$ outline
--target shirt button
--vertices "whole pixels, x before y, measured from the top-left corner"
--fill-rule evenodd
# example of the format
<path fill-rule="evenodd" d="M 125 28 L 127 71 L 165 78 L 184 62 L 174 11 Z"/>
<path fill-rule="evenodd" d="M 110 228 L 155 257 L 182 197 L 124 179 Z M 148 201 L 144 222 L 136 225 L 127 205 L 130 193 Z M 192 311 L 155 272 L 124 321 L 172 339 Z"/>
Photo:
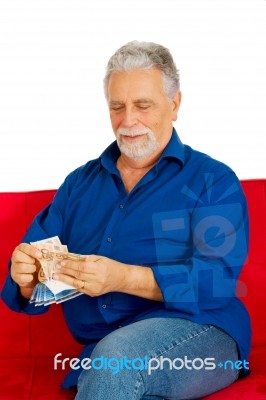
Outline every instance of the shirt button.
<path fill-rule="evenodd" d="M 107 242 L 110 242 L 108 243 L 112 242 L 112 238 L 108 237 L 107 240 Z"/>
<path fill-rule="evenodd" d="M 124 207 L 123 203 L 122 205 L 121 203 L 119 206 L 120 209 L 123 209 Z"/>
<path fill-rule="evenodd" d="M 103 304 L 102 307 L 104 310 L 106 308 L 106 304 Z"/>

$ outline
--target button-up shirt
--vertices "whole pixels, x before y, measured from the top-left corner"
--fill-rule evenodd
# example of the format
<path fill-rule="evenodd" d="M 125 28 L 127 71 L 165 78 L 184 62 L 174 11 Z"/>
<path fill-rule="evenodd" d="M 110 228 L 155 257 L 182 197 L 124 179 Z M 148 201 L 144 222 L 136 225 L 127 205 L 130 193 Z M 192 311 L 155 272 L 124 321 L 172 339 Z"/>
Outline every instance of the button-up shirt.
<path fill-rule="evenodd" d="M 163 295 L 163 303 L 124 293 L 114 292 L 95 297 L 83 295 L 62 303 L 65 318 L 69 328 L 76 340 L 85 345 L 83 356 L 89 356 L 92 349 L 98 341 L 113 330 L 139 320 L 154 317 L 176 317 L 185 318 L 201 324 L 211 324 L 222 329 L 235 339 L 242 359 L 247 359 L 250 347 L 250 321 L 245 307 L 235 294 L 236 282 L 247 255 L 248 223 L 246 201 L 239 182 L 234 172 L 226 165 L 182 143 L 174 129 L 172 136 L 158 161 L 128 194 L 116 165 L 120 152 L 115 141 L 104 151 L 99 158 L 88 162 L 68 175 L 56 194 L 52 203 L 36 216 L 23 241 L 28 242 L 35 241 L 58 235 L 62 243 L 67 245 L 70 252 L 82 254 L 96 254 L 108 257 L 127 264 L 150 267 Z M 31 314 L 44 313 L 48 307 L 41 306 L 37 307 L 21 298 L 18 287 L 8 275 L 1 297 L 14 310 Z M 76 383 L 77 371 L 72 371 L 63 384 L 69 386 Z"/>

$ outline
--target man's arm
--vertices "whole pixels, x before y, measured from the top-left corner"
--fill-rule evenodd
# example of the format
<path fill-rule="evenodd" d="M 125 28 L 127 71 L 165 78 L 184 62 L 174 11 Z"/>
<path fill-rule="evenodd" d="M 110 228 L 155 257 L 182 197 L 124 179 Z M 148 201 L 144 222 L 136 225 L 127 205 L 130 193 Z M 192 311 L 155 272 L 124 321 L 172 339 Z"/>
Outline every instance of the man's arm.
<path fill-rule="evenodd" d="M 124 264 L 106 257 L 94 255 L 89 255 L 82 261 L 78 261 L 65 260 L 57 265 L 57 273 L 52 276 L 56 279 L 73 286 L 81 292 L 93 297 L 105 294 L 111 292 L 120 292 L 130 294 L 152 300 L 159 301 L 163 301 L 163 297 L 160 289 L 154 277 L 153 271 L 149 267 Z"/>
<path fill-rule="evenodd" d="M 161 291 L 154 277 L 152 269 L 148 267 L 126 265 L 125 270 L 124 281 L 121 286 L 120 291 L 126 293 L 141 297 L 152 300 L 159 301 L 163 301 L 163 296 Z"/>

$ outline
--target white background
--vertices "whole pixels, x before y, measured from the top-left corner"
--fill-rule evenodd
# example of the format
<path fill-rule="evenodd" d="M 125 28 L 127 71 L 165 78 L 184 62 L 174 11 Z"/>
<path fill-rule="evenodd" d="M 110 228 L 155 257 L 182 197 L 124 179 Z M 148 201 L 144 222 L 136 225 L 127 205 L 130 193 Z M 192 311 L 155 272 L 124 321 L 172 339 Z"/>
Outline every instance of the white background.
<path fill-rule="evenodd" d="M 170 49 L 180 70 L 183 99 L 176 127 L 183 142 L 224 162 L 232 167 L 240 179 L 266 177 L 265 147 L 266 115 L 266 0 L 64 0 L 0 0 L 0 191 L 13 191 L 57 188 L 69 172 L 90 159 L 97 157 L 114 138 L 102 89 L 102 81 L 107 61 L 116 49 L 128 41 L 136 39 L 161 43 Z"/>

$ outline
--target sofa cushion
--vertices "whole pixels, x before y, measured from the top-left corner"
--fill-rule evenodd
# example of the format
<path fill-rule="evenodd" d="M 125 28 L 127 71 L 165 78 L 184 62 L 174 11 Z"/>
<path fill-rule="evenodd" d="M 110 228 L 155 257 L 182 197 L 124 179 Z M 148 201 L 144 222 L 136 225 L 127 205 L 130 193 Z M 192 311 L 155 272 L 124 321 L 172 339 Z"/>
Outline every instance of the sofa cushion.
<path fill-rule="evenodd" d="M 265 293 L 266 271 L 266 266 L 262 264 L 258 264 L 248 263 L 244 267 L 241 273 L 238 283 L 238 296 L 246 306 L 250 315 L 251 319 L 252 329 L 252 346 L 258 346 L 265 345 L 266 319 L 266 312 L 263 312 L 263 308 L 265 303 Z"/>
<path fill-rule="evenodd" d="M 211 395 L 204 397 L 204 400 L 266 400 L 266 385 L 265 376 L 266 354 L 266 346 L 259 346 L 253 349 L 250 359 L 250 363 L 251 373 L 248 377 L 240 379 L 230 386 Z"/>
<path fill-rule="evenodd" d="M 11 358 L 16 357 L 28 357 L 30 354 L 30 342 L 29 338 L 30 326 L 30 320 L 28 316 L 20 314 L 10 311 L 5 304 L 1 300 L 0 305 L 1 331 L 0 340 L 0 353 L 1 357 Z"/>
<path fill-rule="evenodd" d="M 0 399 L 3 400 L 59 400 L 73 400 L 75 395 L 75 391 L 62 389 L 59 385 L 60 381 L 62 381 L 65 371 L 58 369 L 56 372 L 53 368 L 53 358 L 49 357 L 36 358 L 32 357 L 30 358 L 26 358 L 0 359 L 0 379 L 1 383 L 0 392 Z"/>

